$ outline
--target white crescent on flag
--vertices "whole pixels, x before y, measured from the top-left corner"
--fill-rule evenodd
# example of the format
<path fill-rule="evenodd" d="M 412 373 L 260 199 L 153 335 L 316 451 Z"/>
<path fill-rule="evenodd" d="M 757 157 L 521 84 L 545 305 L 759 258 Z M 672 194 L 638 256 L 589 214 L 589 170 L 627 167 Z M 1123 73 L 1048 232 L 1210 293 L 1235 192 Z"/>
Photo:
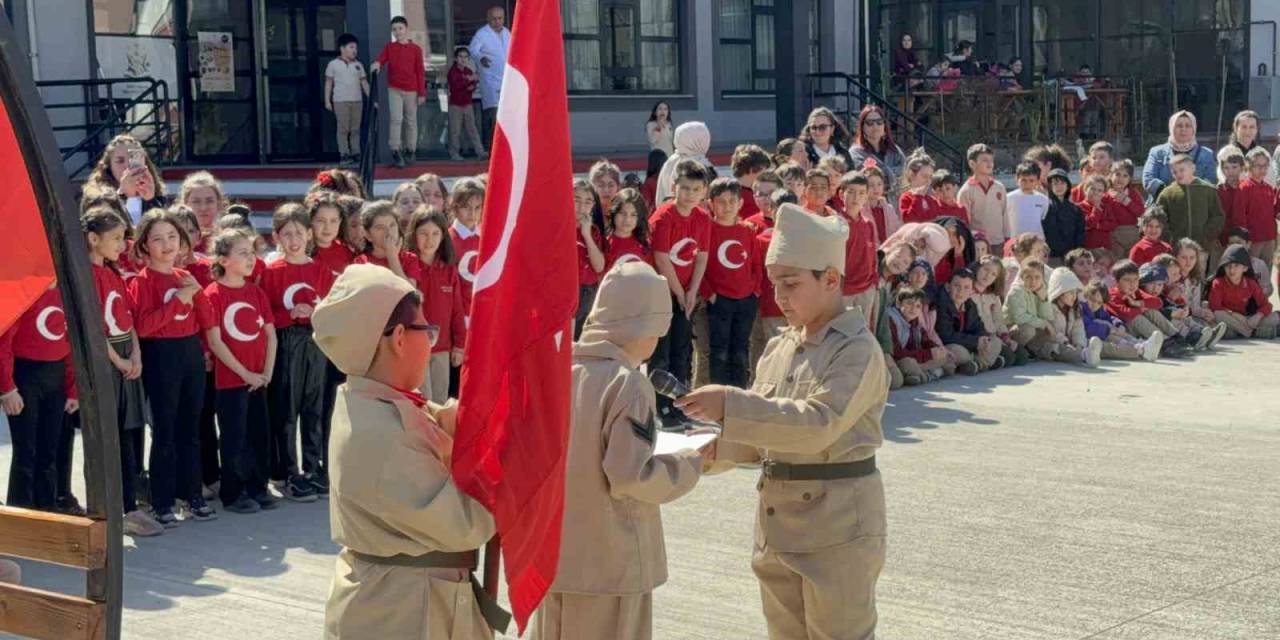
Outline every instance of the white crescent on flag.
<path fill-rule="evenodd" d="M 122 297 L 118 292 L 113 290 L 108 293 L 104 306 L 104 320 L 108 328 L 109 336 L 124 336 L 126 332 L 119 327 L 114 314 L 113 305 L 116 301 Z"/>
<path fill-rule="evenodd" d="M 493 285 L 501 276 L 504 271 L 511 239 L 517 225 L 528 174 L 529 152 L 529 86 L 527 81 L 515 66 L 508 64 L 505 69 L 498 113 L 498 123 L 510 148 L 512 167 L 510 179 L 511 188 L 507 206 L 507 213 L 501 235 L 493 254 L 480 268 L 476 275 L 473 292 L 478 293 Z"/>

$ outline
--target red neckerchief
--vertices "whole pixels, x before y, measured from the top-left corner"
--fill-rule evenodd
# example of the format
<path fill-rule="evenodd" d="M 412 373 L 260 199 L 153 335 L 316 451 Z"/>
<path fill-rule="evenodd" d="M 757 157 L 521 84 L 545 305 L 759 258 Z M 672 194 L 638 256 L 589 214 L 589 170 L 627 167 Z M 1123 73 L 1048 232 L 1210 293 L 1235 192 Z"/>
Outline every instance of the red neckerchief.
<path fill-rule="evenodd" d="M 416 391 L 399 389 L 400 388 L 391 387 L 394 389 L 419 408 L 424 408 L 427 406 L 428 400 L 420 393 Z"/>

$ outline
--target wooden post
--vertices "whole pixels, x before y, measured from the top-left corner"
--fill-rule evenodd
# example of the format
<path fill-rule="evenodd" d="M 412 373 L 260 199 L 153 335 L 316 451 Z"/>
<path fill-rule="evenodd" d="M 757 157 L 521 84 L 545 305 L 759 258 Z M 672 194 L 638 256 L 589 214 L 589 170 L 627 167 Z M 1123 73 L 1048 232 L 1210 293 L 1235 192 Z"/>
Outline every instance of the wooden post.
<path fill-rule="evenodd" d="M 119 442 L 114 391 L 101 310 L 81 229 L 76 201 L 44 107 L 28 68 L 26 52 L 21 49 L 9 21 L 0 15 L 0 92 L 25 159 L 25 167 L 44 223 L 64 307 L 79 396 L 87 482 L 87 508 L 91 519 L 106 522 L 104 567 L 89 570 L 86 597 L 104 606 L 101 621 L 102 636 L 113 640 L 120 637 L 122 590 L 122 502 L 120 478 Z"/>

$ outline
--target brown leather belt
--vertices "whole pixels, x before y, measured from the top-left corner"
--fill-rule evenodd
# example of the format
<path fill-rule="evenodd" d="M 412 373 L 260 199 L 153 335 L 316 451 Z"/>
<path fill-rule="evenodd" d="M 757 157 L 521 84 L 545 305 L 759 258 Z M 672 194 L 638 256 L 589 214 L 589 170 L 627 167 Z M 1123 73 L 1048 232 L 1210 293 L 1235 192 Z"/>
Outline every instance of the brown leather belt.
<path fill-rule="evenodd" d="M 401 554 L 390 556 L 375 556 L 348 549 L 352 556 L 362 561 L 378 565 L 416 568 L 467 569 L 473 593 L 476 599 L 482 615 L 491 629 L 504 634 L 509 626 L 511 614 L 502 608 L 482 587 L 473 572 L 477 565 L 478 555 L 477 551 L 450 552 L 436 551 L 416 556 Z"/>
<path fill-rule="evenodd" d="M 853 462 L 804 464 L 794 464 L 771 460 L 764 460 L 762 464 L 762 470 L 764 477 L 774 480 L 783 481 L 800 481 L 831 480 L 864 477 L 875 472 L 877 468 L 874 456 L 866 459 Z"/>

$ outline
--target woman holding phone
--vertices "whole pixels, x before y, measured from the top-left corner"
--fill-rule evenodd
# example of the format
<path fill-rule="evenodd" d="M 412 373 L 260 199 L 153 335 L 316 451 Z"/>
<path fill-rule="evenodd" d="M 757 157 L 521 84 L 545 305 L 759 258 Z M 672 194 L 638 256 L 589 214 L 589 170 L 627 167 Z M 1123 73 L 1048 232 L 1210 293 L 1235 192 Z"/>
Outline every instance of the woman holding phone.
<path fill-rule="evenodd" d="M 130 135 L 122 134 L 111 139 L 83 188 L 86 194 L 93 190 L 107 189 L 116 191 L 125 204 L 133 223 L 137 223 L 145 212 L 155 208 L 164 208 L 167 204 L 164 189 L 159 170 L 139 142 Z"/>

